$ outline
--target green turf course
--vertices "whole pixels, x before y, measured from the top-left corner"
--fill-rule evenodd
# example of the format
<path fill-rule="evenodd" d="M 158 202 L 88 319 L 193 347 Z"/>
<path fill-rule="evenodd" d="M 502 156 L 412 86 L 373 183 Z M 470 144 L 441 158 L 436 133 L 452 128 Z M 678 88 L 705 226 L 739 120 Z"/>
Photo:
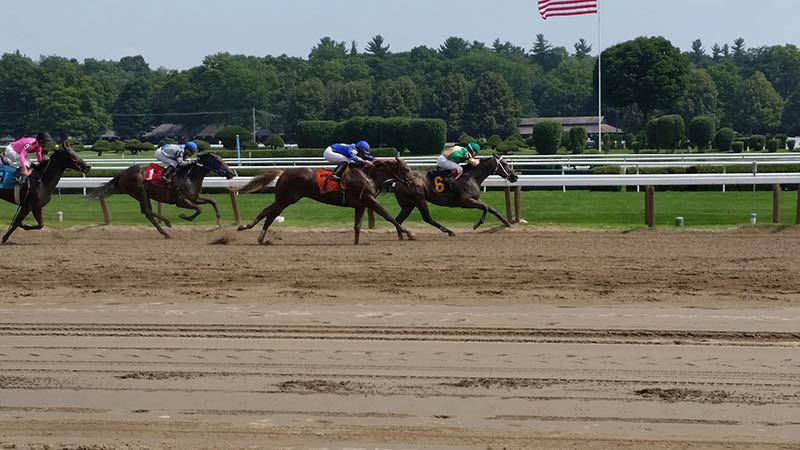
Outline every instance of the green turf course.
<path fill-rule="evenodd" d="M 527 191 L 522 193 L 522 217 L 530 224 L 541 224 L 586 227 L 613 228 L 644 227 L 644 193 L 627 192 L 551 191 Z M 655 192 L 656 225 L 673 227 L 675 216 L 683 216 L 687 227 L 706 226 L 735 226 L 747 224 L 752 204 L 752 192 Z M 333 226 L 347 228 L 352 227 L 353 209 L 330 206 L 305 199 L 283 211 L 286 221 L 275 226 Z M 64 194 L 62 198 L 63 223 L 57 223 L 58 200 L 55 195 L 45 210 L 45 224 L 53 228 L 103 223 L 99 202 L 86 200 L 77 194 Z M 126 195 L 113 195 L 108 199 L 113 225 L 144 225 L 148 223 L 140 213 L 136 201 Z M 429 204 L 434 218 L 448 227 L 467 227 L 474 223 L 480 215 L 480 211 L 454 208 L 444 208 Z M 241 194 L 239 200 L 243 223 L 253 219 L 258 212 L 272 202 L 273 194 Z M 770 223 L 772 216 L 772 192 L 757 192 L 756 210 L 759 225 Z M 781 196 L 781 223 L 788 224 L 795 222 L 796 192 L 784 192 Z M 219 204 L 224 224 L 232 224 L 233 216 L 228 194 L 211 194 Z M 482 194 L 480 198 L 504 214 L 505 208 L 503 192 L 491 191 Z M 4 201 L 0 206 L 0 222 L 9 223 L 16 211 L 16 206 Z M 202 206 L 203 212 L 192 224 L 214 224 L 213 210 L 208 205 Z M 392 193 L 379 198 L 393 216 L 400 211 Z M 179 212 L 188 212 L 169 205 L 164 205 L 165 214 L 177 224 L 187 224 L 177 216 Z M 423 223 L 416 210 L 409 218 L 410 223 Z M 491 214 L 487 219 L 488 226 L 499 223 Z M 377 217 L 378 227 L 391 226 Z M 32 224 L 32 217 L 25 221 Z"/>

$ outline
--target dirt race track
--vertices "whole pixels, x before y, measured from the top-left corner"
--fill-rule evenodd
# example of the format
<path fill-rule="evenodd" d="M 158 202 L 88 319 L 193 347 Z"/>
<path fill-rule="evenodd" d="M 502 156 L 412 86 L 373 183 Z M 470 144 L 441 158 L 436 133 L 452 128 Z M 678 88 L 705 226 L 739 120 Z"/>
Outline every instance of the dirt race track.
<path fill-rule="evenodd" d="M 352 234 L 345 226 L 336 230 L 278 229 L 271 246 L 255 245 L 257 233 L 183 228 L 168 242 L 148 228 L 116 227 L 16 232 L 0 263 L 6 276 L 0 300 L 0 449 L 192 449 L 196 448 L 299 449 L 771 449 L 800 447 L 800 229 L 703 231 L 598 231 L 521 228 L 491 232 L 461 231 L 455 239 L 418 227 L 416 242 L 399 242 L 387 228 L 364 233 L 361 246 L 351 246 Z"/>

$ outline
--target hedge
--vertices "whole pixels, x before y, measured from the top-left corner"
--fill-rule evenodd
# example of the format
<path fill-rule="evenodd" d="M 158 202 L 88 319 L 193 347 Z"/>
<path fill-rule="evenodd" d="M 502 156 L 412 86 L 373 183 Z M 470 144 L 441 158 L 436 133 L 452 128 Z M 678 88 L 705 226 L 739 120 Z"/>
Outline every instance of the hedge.
<path fill-rule="evenodd" d="M 344 139 L 337 139 L 337 128 L 341 127 L 340 123 L 333 121 L 323 121 L 315 120 L 313 121 L 298 121 L 296 129 L 296 134 L 297 144 L 302 148 L 325 148 L 332 143 Z"/>
<path fill-rule="evenodd" d="M 220 141 L 225 148 L 232 149 L 236 149 L 236 136 L 239 135 L 240 147 L 249 146 L 248 142 L 253 138 L 252 133 L 248 130 L 239 126 L 226 126 L 215 134 L 215 138 Z"/>
<path fill-rule="evenodd" d="M 247 158 L 291 158 L 314 157 L 322 157 L 325 148 L 301 148 L 297 149 L 273 149 L 243 150 L 240 157 Z M 383 148 L 372 148 L 370 152 L 373 156 L 380 157 L 390 157 L 397 156 L 399 152 L 394 148 L 385 147 Z M 236 158 L 236 150 L 215 150 L 215 153 L 224 158 Z"/>

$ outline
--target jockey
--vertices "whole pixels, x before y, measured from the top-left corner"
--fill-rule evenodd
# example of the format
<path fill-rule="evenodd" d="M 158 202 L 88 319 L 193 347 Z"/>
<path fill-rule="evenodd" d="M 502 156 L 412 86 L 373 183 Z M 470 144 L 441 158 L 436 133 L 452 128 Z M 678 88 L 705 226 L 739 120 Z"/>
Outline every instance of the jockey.
<path fill-rule="evenodd" d="M 13 142 L 6 147 L 1 159 L 3 165 L 19 168 L 22 175 L 26 176 L 30 176 L 30 171 L 26 157 L 29 153 L 36 153 L 37 161 L 42 162 L 44 158 L 42 150 L 48 141 L 52 140 L 49 134 L 45 132 L 37 134 L 36 138 L 30 137 L 26 137 Z"/>
<path fill-rule="evenodd" d="M 369 153 L 370 147 L 366 141 L 361 140 L 354 144 L 333 144 L 327 147 L 323 154 L 324 158 L 329 162 L 338 164 L 330 178 L 340 181 L 344 168 L 351 164 L 354 166 L 371 166 L 375 158 Z"/>
<path fill-rule="evenodd" d="M 160 161 L 168 164 L 161 177 L 161 182 L 170 183 L 177 167 L 189 164 L 188 158 L 198 151 L 197 145 L 193 141 L 189 141 L 183 146 L 172 144 L 166 144 L 155 151 L 155 158 Z"/>
<path fill-rule="evenodd" d="M 477 166 L 479 162 L 476 158 L 477 154 L 480 150 L 480 146 L 475 142 L 471 142 L 467 146 L 463 147 L 457 145 L 448 148 L 437 158 L 437 168 L 444 170 L 448 170 L 456 180 L 462 173 L 464 168 L 459 164 L 466 162 L 473 166 Z"/>

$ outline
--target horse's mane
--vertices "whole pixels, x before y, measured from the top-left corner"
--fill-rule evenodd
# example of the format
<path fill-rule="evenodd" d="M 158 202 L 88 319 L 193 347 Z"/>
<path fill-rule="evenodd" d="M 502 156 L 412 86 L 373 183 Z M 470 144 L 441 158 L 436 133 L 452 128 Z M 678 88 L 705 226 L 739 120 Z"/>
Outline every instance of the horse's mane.
<path fill-rule="evenodd" d="M 487 161 L 494 158 L 493 156 L 488 156 L 490 157 L 486 157 L 478 158 L 479 162 L 479 166 L 473 166 L 470 164 L 465 164 L 464 173 L 477 169 L 481 164 L 485 164 L 486 162 Z"/>

